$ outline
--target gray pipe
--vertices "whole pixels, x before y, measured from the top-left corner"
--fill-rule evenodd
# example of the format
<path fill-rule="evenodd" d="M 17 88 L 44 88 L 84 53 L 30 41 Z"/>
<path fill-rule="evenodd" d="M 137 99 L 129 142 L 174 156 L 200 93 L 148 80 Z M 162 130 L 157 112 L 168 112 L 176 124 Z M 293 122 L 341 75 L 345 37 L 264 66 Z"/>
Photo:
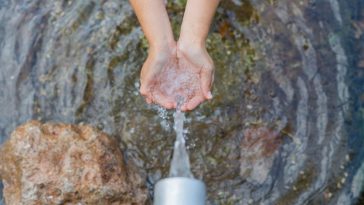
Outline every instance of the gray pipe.
<path fill-rule="evenodd" d="M 160 180 L 155 186 L 154 193 L 154 205 L 205 205 L 206 195 L 206 189 L 204 184 L 202 181 L 191 178 L 179 177 L 171 177 L 173 178 L 168 178 Z"/>

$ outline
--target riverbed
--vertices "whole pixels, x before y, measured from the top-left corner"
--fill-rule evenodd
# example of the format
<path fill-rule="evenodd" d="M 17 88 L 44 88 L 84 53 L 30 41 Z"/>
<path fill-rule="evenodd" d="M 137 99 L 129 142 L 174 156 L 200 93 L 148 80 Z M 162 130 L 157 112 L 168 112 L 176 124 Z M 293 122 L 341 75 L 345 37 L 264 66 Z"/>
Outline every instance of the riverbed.
<path fill-rule="evenodd" d="M 364 180 L 364 2 L 360 0 L 303 0 L 299 1 L 281 0 L 227 0 L 222 2 L 216 14 L 207 43 L 207 48 L 215 63 L 216 69 L 212 100 L 203 104 L 193 111 L 186 114 L 185 131 L 192 172 L 195 177 L 206 182 L 208 194 L 208 205 L 235 205 L 258 204 L 276 205 L 327 204 L 355 204 L 361 193 Z M 168 176 L 175 136 L 173 128 L 173 111 L 167 111 L 154 105 L 147 105 L 138 91 L 140 69 L 147 55 L 148 44 L 127 0 L 78 1 L 64 0 L 44 1 L 40 0 L 24 1 L 0 0 L 0 144 L 6 140 L 17 126 L 31 119 L 79 124 L 90 124 L 118 139 L 128 162 L 138 167 L 152 196 L 154 184 L 160 179 Z M 185 0 L 171 0 L 167 5 L 174 31 L 177 36 L 182 18 Z"/>

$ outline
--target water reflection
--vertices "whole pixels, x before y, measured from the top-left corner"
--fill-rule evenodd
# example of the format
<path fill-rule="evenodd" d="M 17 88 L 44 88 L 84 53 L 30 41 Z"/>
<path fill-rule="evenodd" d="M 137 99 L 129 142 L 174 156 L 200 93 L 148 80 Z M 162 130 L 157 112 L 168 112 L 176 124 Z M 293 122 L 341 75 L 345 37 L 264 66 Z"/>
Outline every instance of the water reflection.
<path fill-rule="evenodd" d="M 357 96 L 363 95 L 364 72 L 360 63 L 363 58 L 363 33 L 364 5 L 359 0 L 343 1 L 330 0 L 274 1 L 253 0 L 249 1 L 234 0 L 221 2 L 208 42 L 208 48 L 217 66 L 214 90 L 214 100 L 201 106 L 198 110 L 187 114 L 188 143 L 193 174 L 207 182 L 209 197 L 208 204 L 332 204 L 353 201 L 360 192 L 363 168 L 363 132 L 362 127 L 364 101 Z M 78 1 L 55 0 L 46 2 L 35 0 L 22 2 L 0 1 L 0 118 L 0 138 L 3 142 L 12 130 L 21 123 L 33 119 L 92 124 L 120 139 L 120 146 L 124 149 L 129 161 L 137 165 L 151 187 L 159 179 L 168 175 L 174 139 L 172 113 L 145 104 L 138 92 L 138 81 L 139 69 L 146 56 L 147 46 L 141 30 L 129 5 L 126 0 Z M 182 17 L 183 1 L 170 1 L 168 5 L 176 34 Z"/>

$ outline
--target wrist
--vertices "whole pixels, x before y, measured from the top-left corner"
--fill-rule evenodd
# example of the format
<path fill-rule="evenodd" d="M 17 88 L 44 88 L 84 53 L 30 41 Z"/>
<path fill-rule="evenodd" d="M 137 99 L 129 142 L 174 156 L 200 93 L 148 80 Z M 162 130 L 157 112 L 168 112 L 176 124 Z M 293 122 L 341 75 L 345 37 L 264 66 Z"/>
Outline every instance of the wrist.
<path fill-rule="evenodd" d="M 172 57 L 176 55 L 176 42 L 174 41 L 170 42 L 166 42 L 157 44 L 151 44 L 149 48 L 148 54 L 149 58 L 153 59 L 154 62 L 158 62 L 161 63 L 165 62 Z"/>
<path fill-rule="evenodd" d="M 162 41 L 155 41 L 148 43 L 150 44 L 149 48 L 149 52 L 158 53 L 169 53 L 173 52 L 176 48 L 177 43 L 173 40 L 166 40 Z"/>
<path fill-rule="evenodd" d="M 193 38 L 189 38 L 181 37 L 178 41 L 177 46 L 178 52 L 185 55 L 195 55 L 200 53 L 206 50 L 205 41 L 199 40 Z"/>
<path fill-rule="evenodd" d="M 180 37 L 178 41 L 178 44 L 184 46 L 196 48 L 205 48 L 206 44 L 206 38 L 204 37 L 199 36 L 195 35 L 190 35 L 193 33 L 191 32 L 185 32 L 181 31 Z"/>
<path fill-rule="evenodd" d="M 161 29 L 166 31 L 160 32 L 156 35 L 154 35 L 148 39 L 149 46 L 151 50 L 162 51 L 167 51 L 176 46 L 176 41 L 175 43 L 174 37 L 171 30 L 167 29 Z"/>

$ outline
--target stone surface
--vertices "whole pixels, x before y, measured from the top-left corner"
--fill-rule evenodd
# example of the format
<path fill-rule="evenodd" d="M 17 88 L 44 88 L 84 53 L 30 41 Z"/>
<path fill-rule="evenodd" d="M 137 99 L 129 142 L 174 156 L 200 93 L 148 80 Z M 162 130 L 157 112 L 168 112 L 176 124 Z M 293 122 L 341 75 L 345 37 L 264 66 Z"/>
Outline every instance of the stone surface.
<path fill-rule="evenodd" d="M 141 177 L 131 168 L 127 168 L 117 143 L 106 135 L 89 126 L 82 125 L 78 126 L 62 124 L 42 124 L 36 121 L 31 121 L 15 129 L 10 138 L 0 149 L 0 176 L 4 184 L 4 196 L 6 205 L 70 204 L 109 205 L 145 204 L 147 196 Z"/>
<path fill-rule="evenodd" d="M 282 141 L 278 131 L 265 127 L 260 127 L 258 126 L 249 128 L 244 131 L 244 138 L 241 144 L 241 157 L 240 159 L 241 163 L 240 168 L 241 174 L 248 182 L 261 184 L 266 180 L 271 169 L 273 164 L 274 159 Z"/>

